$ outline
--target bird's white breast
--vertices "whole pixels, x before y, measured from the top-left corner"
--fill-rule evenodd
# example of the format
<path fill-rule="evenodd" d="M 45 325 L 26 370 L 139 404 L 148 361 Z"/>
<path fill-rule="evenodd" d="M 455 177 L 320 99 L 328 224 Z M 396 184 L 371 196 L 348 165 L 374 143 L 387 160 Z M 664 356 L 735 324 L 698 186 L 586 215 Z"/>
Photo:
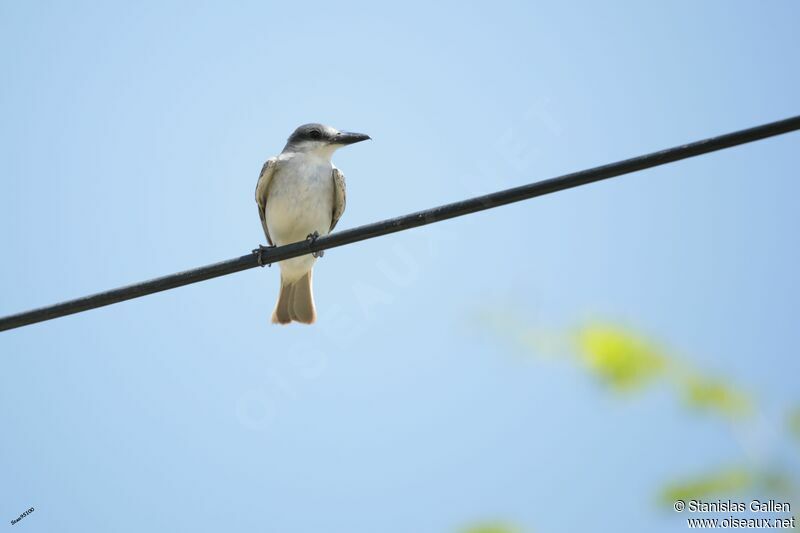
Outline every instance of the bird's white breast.
<path fill-rule="evenodd" d="M 324 236 L 329 232 L 332 219 L 334 186 L 332 176 L 332 165 L 329 159 L 308 153 L 300 154 L 282 154 L 279 158 L 277 166 L 268 190 L 266 206 L 266 220 L 271 238 L 276 245 L 282 245 L 302 240 L 315 231 Z"/>

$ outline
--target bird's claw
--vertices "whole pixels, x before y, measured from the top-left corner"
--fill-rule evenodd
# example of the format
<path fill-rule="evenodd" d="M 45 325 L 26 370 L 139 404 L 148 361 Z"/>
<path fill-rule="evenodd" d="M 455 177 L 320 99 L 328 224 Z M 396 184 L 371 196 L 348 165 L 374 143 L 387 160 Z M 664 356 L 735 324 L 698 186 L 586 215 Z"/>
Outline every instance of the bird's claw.
<path fill-rule="evenodd" d="M 274 248 L 276 246 L 264 246 L 259 244 L 258 248 L 252 250 L 252 253 L 256 254 L 257 260 L 258 265 L 262 267 L 267 266 L 271 267 L 271 263 L 264 263 L 263 256 L 264 251 Z"/>
<path fill-rule="evenodd" d="M 320 236 L 318 232 L 319 231 L 315 231 L 307 236 L 307 240 L 309 244 L 313 244 Z M 320 250 L 312 253 L 311 255 L 315 258 L 320 258 L 324 256 L 324 250 Z"/>

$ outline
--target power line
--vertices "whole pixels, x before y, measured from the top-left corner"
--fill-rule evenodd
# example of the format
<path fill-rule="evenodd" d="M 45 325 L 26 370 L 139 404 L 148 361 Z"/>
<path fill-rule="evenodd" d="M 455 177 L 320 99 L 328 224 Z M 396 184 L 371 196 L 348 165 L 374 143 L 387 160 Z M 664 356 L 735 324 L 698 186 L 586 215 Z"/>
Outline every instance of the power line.
<path fill-rule="evenodd" d="M 323 236 L 312 242 L 305 241 L 278 247 L 263 249 L 261 257 L 256 253 L 126 286 L 68 301 L 0 318 L 0 332 L 104 306 L 174 288 L 316 252 L 473 213 L 661 165 L 786 133 L 800 129 L 800 115 L 790 118 L 710 138 L 617 162 L 453 203 L 406 215 L 373 223 Z"/>

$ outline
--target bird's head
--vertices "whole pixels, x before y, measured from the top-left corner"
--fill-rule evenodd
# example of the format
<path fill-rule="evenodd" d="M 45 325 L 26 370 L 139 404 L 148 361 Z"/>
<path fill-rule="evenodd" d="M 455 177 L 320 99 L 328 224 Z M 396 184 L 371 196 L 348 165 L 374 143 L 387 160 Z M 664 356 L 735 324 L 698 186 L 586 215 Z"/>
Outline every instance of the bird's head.
<path fill-rule="evenodd" d="M 359 133 L 343 132 L 329 126 L 315 123 L 301 125 L 291 134 L 283 151 L 288 152 L 317 153 L 321 156 L 330 158 L 335 150 L 343 146 L 371 139 L 368 135 Z"/>

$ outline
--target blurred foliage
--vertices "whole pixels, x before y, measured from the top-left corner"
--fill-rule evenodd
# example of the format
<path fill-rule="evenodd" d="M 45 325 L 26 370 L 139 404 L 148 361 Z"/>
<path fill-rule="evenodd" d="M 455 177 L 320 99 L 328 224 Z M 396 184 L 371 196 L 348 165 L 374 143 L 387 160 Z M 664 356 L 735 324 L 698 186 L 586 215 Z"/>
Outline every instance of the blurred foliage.
<path fill-rule="evenodd" d="M 575 359 L 602 383 L 615 392 L 628 393 L 638 391 L 660 382 L 673 386 L 686 405 L 697 411 L 721 415 L 732 420 L 746 417 L 753 412 L 750 397 L 731 383 L 720 378 L 707 376 L 690 366 L 684 361 L 648 337 L 619 326 L 605 323 L 594 323 L 580 327 L 570 336 L 528 327 L 506 314 L 485 314 L 482 318 L 483 323 L 489 325 L 498 335 L 511 340 L 526 352 L 542 356 Z"/>
<path fill-rule="evenodd" d="M 796 488 L 788 475 L 782 472 L 767 472 L 761 474 L 758 479 L 759 483 L 768 494 L 774 494 L 782 496 L 787 500 L 792 499 L 797 493 Z"/>
<path fill-rule="evenodd" d="M 702 476 L 682 482 L 669 484 L 662 489 L 660 500 L 664 503 L 670 505 L 677 500 L 687 500 L 707 498 L 722 493 L 729 494 L 742 492 L 752 484 L 753 476 L 749 471 L 743 468 L 733 468 Z"/>
<path fill-rule="evenodd" d="M 603 325 L 595 325 L 581 329 L 578 334 L 578 343 L 583 362 L 604 382 L 616 390 L 623 391 L 642 387 L 656 377 L 663 374 L 666 366 L 666 359 L 659 349 L 645 340 L 615 327 Z"/>
<path fill-rule="evenodd" d="M 792 495 L 794 488 L 791 480 L 785 473 L 766 470 L 759 468 L 736 467 L 724 469 L 680 482 L 666 485 L 662 490 L 660 496 L 660 501 L 670 507 L 677 500 L 705 499 L 727 495 L 741 494 L 747 490 L 760 495 L 781 496 L 787 498 Z"/>
<path fill-rule="evenodd" d="M 793 408 L 789 414 L 788 419 L 788 427 L 789 431 L 796 441 L 800 443 L 800 406 Z"/>
<path fill-rule="evenodd" d="M 603 382 L 616 391 L 628 391 L 640 389 L 661 379 L 674 386 L 686 405 L 699 411 L 721 414 L 730 419 L 742 418 L 751 413 L 751 403 L 748 395 L 722 379 L 705 376 L 648 338 L 618 326 L 594 324 L 578 328 L 578 355 L 590 370 Z"/>
<path fill-rule="evenodd" d="M 538 357 L 565 357 L 572 354 L 573 347 L 569 344 L 569 340 L 559 331 L 528 327 L 518 319 L 525 314 L 520 310 L 514 312 L 507 311 L 503 313 L 491 312 L 480 313 L 477 318 L 478 325 L 483 328 L 488 327 L 499 337 L 506 339 L 523 348 L 522 355 L 527 356 L 534 355 Z M 518 350 L 515 354 L 521 354 Z"/>
<path fill-rule="evenodd" d="M 700 410 L 715 411 L 732 418 L 747 416 L 751 413 L 751 402 L 746 395 L 736 390 L 721 380 L 707 378 L 700 376 L 688 376 L 683 383 L 683 393 L 685 401 L 689 406 Z"/>
<path fill-rule="evenodd" d="M 484 524 L 473 526 L 463 530 L 463 533 L 520 533 L 520 530 L 511 527 L 505 524 L 495 523 L 488 524 Z"/>
<path fill-rule="evenodd" d="M 550 333 L 535 329 L 501 314 L 497 314 L 487 321 L 498 334 L 513 341 L 526 352 L 571 359 L 585 368 L 613 392 L 633 393 L 658 383 L 670 385 L 684 405 L 694 411 L 720 417 L 751 435 L 761 430 L 746 424 L 757 409 L 750 396 L 725 379 L 700 372 L 687 362 L 647 337 L 620 326 L 603 323 L 586 324 L 570 334 Z M 719 497 L 750 491 L 762 496 L 793 498 L 797 493 L 788 468 L 768 469 L 755 460 L 751 466 L 728 467 L 666 485 L 660 492 L 659 500 L 670 504 L 679 499 L 686 500 Z M 788 433 L 800 444 L 800 405 L 789 413 L 787 420 Z M 472 529 L 467 533 L 506 533 L 509 529 Z"/>

